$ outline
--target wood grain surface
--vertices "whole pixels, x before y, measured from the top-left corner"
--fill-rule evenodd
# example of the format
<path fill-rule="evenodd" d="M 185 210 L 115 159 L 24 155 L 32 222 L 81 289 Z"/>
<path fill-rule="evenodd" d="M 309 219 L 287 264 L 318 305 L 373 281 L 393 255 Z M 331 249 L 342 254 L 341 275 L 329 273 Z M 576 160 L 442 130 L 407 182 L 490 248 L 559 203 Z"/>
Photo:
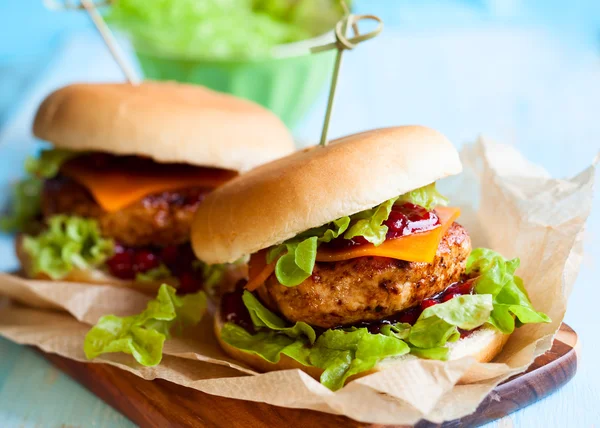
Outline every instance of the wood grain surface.
<path fill-rule="evenodd" d="M 374 425 L 360 423 L 344 417 L 320 413 L 315 411 L 283 408 L 260 403 L 229 399 L 210 395 L 162 380 L 146 381 L 134 375 L 106 365 L 81 363 L 50 354 L 44 354 L 47 359 L 64 372 L 69 375 L 141 427 L 188 427 L 220 426 L 249 428 L 270 426 L 303 427 L 312 425 L 322 427 L 374 427 Z M 504 416 L 549 395 L 565 384 L 574 376 L 577 366 L 577 359 L 574 347 L 577 341 L 576 333 L 569 327 L 563 324 L 551 350 L 539 357 L 525 373 L 515 376 L 499 386 L 481 403 L 476 412 L 461 419 L 444 423 L 441 427 L 477 426 Z M 416 427 L 425 428 L 440 426 L 422 420 Z"/>

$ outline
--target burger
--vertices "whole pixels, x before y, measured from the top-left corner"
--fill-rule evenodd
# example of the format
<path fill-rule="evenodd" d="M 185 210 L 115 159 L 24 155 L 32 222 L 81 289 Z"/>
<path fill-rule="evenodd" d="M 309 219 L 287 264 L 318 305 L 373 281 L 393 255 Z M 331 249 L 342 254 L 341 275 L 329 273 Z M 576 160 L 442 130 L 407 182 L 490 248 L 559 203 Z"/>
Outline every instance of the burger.
<path fill-rule="evenodd" d="M 249 275 L 231 292 L 223 295 L 215 321 L 215 332 L 223 349 L 234 358 L 260 371 L 300 368 L 334 391 L 350 380 L 414 357 L 444 360 L 470 356 L 483 363 L 492 360 L 500 351 L 515 328 L 527 323 L 550 322 L 547 316 L 534 310 L 521 279 L 515 275 L 519 259 L 507 260 L 495 251 L 481 248 L 472 249 L 468 231 L 457 222 L 461 213 L 436 188 L 436 181 L 462 172 L 461 160 L 452 144 L 440 133 L 421 126 L 406 126 L 368 131 L 332 141 L 329 145 L 308 148 L 261 166 L 228 182 L 207 197 L 197 211 L 192 226 L 192 246 L 200 261 L 209 264 L 229 263 L 249 254 Z"/>
<path fill-rule="evenodd" d="M 40 106 L 34 119 L 33 134 L 52 145 L 25 163 L 29 177 L 17 185 L 11 215 L 3 220 L 4 227 L 21 232 L 17 239 L 17 253 L 25 275 L 31 278 L 99 283 L 134 287 L 153 292 L 163 283 L 174 286 L 181 293 L 196 291 L 208 283 L 213 283 L 226 272 L 219 266 L 208 267 L 195 259 L 189 241 L 190 227 L 195 211 L 210 192 L 239 174 L 260 164 L 291 153 L 294 149 L 292 137 L 281 121 L 272 113 L 253 103 L 201 87 L 174 83 L 146 82 L 137 86 L 126 84 L 77 84 L 64 87 L 49 95 Z"/>

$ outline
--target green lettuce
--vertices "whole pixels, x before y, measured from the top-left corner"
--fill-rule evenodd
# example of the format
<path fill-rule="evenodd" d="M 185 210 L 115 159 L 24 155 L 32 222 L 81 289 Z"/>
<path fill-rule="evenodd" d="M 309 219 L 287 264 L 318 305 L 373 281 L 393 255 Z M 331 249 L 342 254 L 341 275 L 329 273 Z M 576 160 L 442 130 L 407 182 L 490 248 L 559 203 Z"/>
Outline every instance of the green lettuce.
<path fill-rule="evenodd" d="M 76 155 L 78 153 L 72 151 L 60 149 L 54 149 L 50 150 L 43 150 L 37 158 L 31 157 L 27 158 L 25 162 L 25 169 L 28 176 L 14 184 L 10 210 L 7 215 L 0 217 L 0 230 L 8 232 L 33 232 L 34 227 L 41 212 L 41 193 L 44 179 L 52 178 L 57 175 L 62 164 Z"/>
<path fill-rule="evenodd" d="M 460 339 L 459 329 L 472 330 L 486 323 L 492 311 L 492 300 L 490 295 L 464 295 L 455 297 L 446 302 L 431 306 L 424 310 L 417 321 L 411 328 L 407 339 L 413 348 L 412 352 L 422 357 L 427 353 L 431 359 L 432 353 L 436 354 L 436 359 L 446 359 L 449 350 L 444 346 L 449 342 L 454 342 Z"/>
<path fill-rule="evenodd" d="M 286 355 L 306 366 L 311 366 L 308 357 L 310 349 L 302 338 L 291 338 L 285 335 L 267 331 L 261 331 L 253 335 L 243 328 L 233 323 L 229 322 L 225 323 L 220 333 L 223 341 L 228 344 L 246 352 L 257 355 L 269 362 L 274 363 L 278 363 L 282 355 Z"/>
<path fill-rule="evenodd" d="M 360 212 L 353 215 L 340 218 L 323 226 L 311 229 L 279 245 L 272 247 L 267 253 L 267 264 L 278 258 L 274 274 L 282 285 L 290 287 L 299 285 L 311 275 L 314 268 L 318 246 L 341 236 L 345 239 L 351 239 L 360 236 L 375 245 L 381 245 L 385 240 L 388 228 L 384 223 L 388 218 L 395 203 L 402 202 L 410 202 L 424 207 L 430 210 L 439 205 L 445 205 L 448 201 L 435 189 L 435 183 L 408 193 L 397 198 L 393 198 L 371 209 Z"/>
<path fill-rule="evenodd" d="M 285 321 L 270 311 L 265 307 L 260 302 L 252 293 L 245 291 L 242 297 L 244 304 L 248 310 L 254 326 L 257 328 L 268 328 L 269 330 L 281 333 L 291 338 L 296 338 L 301 336 L 305 336 L 310 344 L 314 343 L 316 339 L 316 334 L 313 328 L 306 323 L 302 322 L 298 322 L 292 327 L 287 327 Z"/>
<path fill-rule="evenodd" d="M 23 248 L 31 259 L 30 274 L 34 276 L 40 273 L 46 274 L 53 279 L 60 279 L 67 275 L 74 268 L 84 269 L 96 267 L 104 263 L 114 252 L 114 244 L 112 240 L 102 237 L 96 220 L 74 216 L 59 215 L 49 218 L 47 229 L 36 236 L 24 235 Z"/>
<path fill-rule="evenodd" d="M 41 210 L 41 202 L 40 197 L 43 185 L 43 181 L 36 177 L 30 177 L 19 181 L 13 185 L 10 210 L 7 215 L 0 217 L 0 230 L 7 232 L 15 232 L 19 231 L 28 232 L 34 232 L 36 221 L 40 214 Z"/>
<path fill-rule="evenodd" d="M 166 279 L 172 277 L 172 274 L 168 267 L 164 264 L 161 264 L 157 267 L 149 270 L 145 272 L 138 272 L 136 275 L 135 280 L 139 282 L 154 282 Z"/>
<path fill-rule="evenodd" d="M 275 363 L 279 362 L 281 355 L 286 355 L 305 365 L 310 365 L 308 358 L 309 346 L 316 341 L 316 333 L 313 328 L 304 322 L 300 322 L 291 327 L 287 327 L 285 321 L 269 310 L 250 292 L 245 291 L 242 298 L 256 329 L 261 329 L 255 334 L 251 334 L 241 327 L 232 323 L 225 323 L 221 331 L 221 338 L 224 342 L 243 350 L 260 356 L 270 362 Z"/>
<path fill-rule="evenodd" d="M 522 279 L 514 274 L 520 263 L 519 259 L 506 260 L 498 253 L 489 249 L 477 248 L 472 251 L 467 261 L 466 268 L 466 273 L 472 276 L 479 275 L 474 288 L 477 294 L 490 294 L 493 299 L 493 309 L 489 317 L 488 322 L 504 333 L 510 334 L 515 330 L 515 317 L 520 324 L 535 323 L 547 323 L 551 321 L 547 315 L 534 309 L 523 285 Z"/>
<path fill-rule="evenodd" d="M 492 311 L 492 300 L 490 295 L 466 295 L 456 297 L 446 302 L 427 308 L 413 326 L 403 323 L 384 325 L 378 334 L 371 333 L 365 328 L 352 327 L 343 329 L 328 329 L 315 340 L 315 330 L 306 323 L 298 322 L 289 328 L 284 321 L 261 304 L 251 293 L 246 291 L 243 296 L 244 303 L 249 312 L 257 333 L 253 334 L 232 323 L 226 323 L 221 331 L 221 338 L 228 344 L 244 351 L 258 355 L 270 362 L 277 363 L 282 355 L 286 355 L 306 366 L 314 366 L 322 369 L 321 383 L 333 390 L 341 388 L 350 376 L 371 370 L 381 361 L 387 358 L 400 356 L 410 353 L 422 358 L 446 360 L 449 354 L 447 344 L 459 340 L 460 336 L 458 328 L 473 329 L 486 323 Z"/>
<path fill-rule="evenodd" d="M 428 210 L 432 210 L 437 206 L 446 206 L 449 200 L 437 191 L 435 182 L 431 184 L 412 191 L 400 196 L 397 202 L 409 202 L 423 207 Z"/>
<path fill-rule="evenodd" d="M 92 359 L 106 353 L 116 353 L 121 352 L 132 355 L 137 362 L 145 366 L 154 366 L 160 363 L 165 340 L 169 338 L 173 330 L 198 324 L 206 308 L 206 295 L 202 292 L 178 297 L 174 288 L 164 284 L 160 287 L 156 299 L 149 302 L 145 310 L 141 314 L 124 317 L 119 317 L 112 315 L 103 316 L 87 333 L 84 342 L 84 351 L 88 359 Z"/>
<path fill-rule="evenodd" d="M 267 253 L 267 262 L 269 263 L 279 257 L 275 269 L 275 273 L 280 283 L 289 287 L 298 285 L 308 278 L 312 273 L 316 259 L 317 248 L 320 243 L 329 242 L 338 237 L 348 229 L 351 220 L 350 217 L 343 217 L 332 222 L 327 225 L 304 232 L 295 238 L 290 240 L 283 244 L 271 248 Z"/>
<path fill-rule="evenodd" d="M 385 241 L 388 227 L 383 224 L 388 218 L 391 212 L 393 206 L 397 198 L 393 198 L 372 209 L 358 213 L 352 216 L 353 224 L 344 234 L 344 239 L 349 240 L 357 236 L 361 236 L 371 243 L 377 246 L 382 244 Z"/>
<path fill-rule="evenodd" d="M 64 163 L 82 153 L 63 149 L 52 149 L 41 151 L 38 157 L 30 157 L 26 159 L 25 166 L 26 172 L 32 176 L 46 179 L 55 177 Z"/>
<path fill-rule="evenodd" d="M 399 339 L 403 340 L 408 338 L 412 327 L 409 323 L 397 323 L 395 324 L 387 324 L 382 326 L 379 333 L 389 336 L 393 336 Z"/>
<path fill-rule="evenodd" d="M 204 287 L 211 290 L 218 285 L 221 281 L 225 273 L 227 268 L 227 264 L 216 264 L 210 265 L 202 263 L 201 268 L 202 272 Z"/>
<path fill-rule="evenodd" d="M 459 295 L 443 303 L 428 307 L 421 314 L 417 323 L 422 320 L 435 317 L 439 318 L 452 325 L 465 330 L 471 330 L 482 325 L 488 320 L 493 308 L 492 297 L 486 294 L 481 295 L 477 294 L 471 295 Z"/>
<path fill-rule="evenodd" d="M 221 331 L 221 339 L 226 343 L 237 348 L 260 356 L 271 363 L 278 363 L 282 355 L 286 355 L 304 365 L 318 367 L 324 370 L 320 380 L 323 384 L 333 390 L 341 388 L 348 377 L 371 369 L 381 360 L 388 357 L 404 355 L 410 351 L 409 346 L 392 334 L 369 334 L 366 328 L 353 329 L 352 331 L 336 330 L 328 330 L 316 339 L 316 334 L 313 328 L 304 322 L 297 322 L 293 327 L 287 327 L 285 321 L 264 307 L 251 293 L 246 291 L 243 296 L 243 301 L 249 312 L 257 333 L 252 334 L 234 323 L 225 323 Z"/>
<path fill-rule="evenodd" d="M 411 349 L 405 342 L 394 337 L 381 334 L 370 334 L 366 328 L 359 328 L 353 331 L 348 331 L 332 329 L 325 331 L 319 338 L 309 354 L 309 360 L 311 364 L 324 370 L 320 379 L 322 384 L 333 390 L 340 389 L 349 377 L 372 369 L 380 361 L 389 357 L 398 357 L 408 353 Z"/>

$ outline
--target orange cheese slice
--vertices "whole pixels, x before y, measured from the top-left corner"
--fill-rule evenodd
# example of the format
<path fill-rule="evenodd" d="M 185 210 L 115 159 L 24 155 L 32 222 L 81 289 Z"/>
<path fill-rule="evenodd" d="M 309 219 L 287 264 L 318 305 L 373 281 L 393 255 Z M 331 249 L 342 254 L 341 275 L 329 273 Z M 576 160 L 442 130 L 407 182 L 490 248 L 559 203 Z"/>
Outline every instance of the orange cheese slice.
<path fill-rule="evenodd" d="M 434 258 L 441 239 L 450 226 L 460 214 L 460 208 L 437 207 L 435 210 L 440 220 L 440 226 L 431 230 L 384 241 L 381 245 L 377 246 L 371 244 L 367 244 L 340 250 L 331 250 L 324 248 L 319 248 L 317 253 L 316 260 L 320 262 L 333 262 L 367 256 L 374 256 L 385 257 L 414 262 L 424 262 L 431 263 Z"/>
<path fill-rule="evenodd" d="M 178 168 L 167 165 L 157 165 L 156 171 L 136 170 L 125 170 L 121 168 L 99 169 L 91 168 L 87 164 L 75 162 L 67 162 L 61 169 L 62 174 L 73 179 L 88 189 L 98 204 L 107 212 L 115 212 L 147 196 L 158 192 L 196 187 L 215 188 L 237 175 L 233 171 L 205 168 L 182 167 Z"/>
<path fill-rule="evenodd" d="M 415 262 L 423 262 L 432 263 L 441 239 L 451 225 L 460 216 L 460 208 L 438 207 L 435 210 L 440 220 L 440 226 L 431 230 L 388 240 L 378 246 L 369 244 L 338 250 L 329 250 L 321 246 L 317 253 L 316 260 L 320 262 L 333 262 L 368 256 L 374 256 L 385 257 Z M 276 260 L 269 264 L 266 263 L 266 249 L 252 255 L 249 265 L 249 280 L 245 288 L 252 291 L 261 286 L 275 270 Z"/>

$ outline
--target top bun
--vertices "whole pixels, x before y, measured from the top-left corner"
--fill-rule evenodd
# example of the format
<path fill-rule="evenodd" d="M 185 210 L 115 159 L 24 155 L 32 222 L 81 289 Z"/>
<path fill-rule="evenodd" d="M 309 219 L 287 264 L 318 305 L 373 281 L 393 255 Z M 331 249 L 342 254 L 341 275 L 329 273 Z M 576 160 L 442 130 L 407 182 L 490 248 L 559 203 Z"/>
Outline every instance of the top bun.
<path fill-rule="evenodd" d="M 431 129 L 419 126 L 405 126 L 369 131 L 335 140 L 325 147 L 314 146 L 264 165 L 233 179 L 207 196 L 197 211 L 192 226 L 192 245 L 198 258 L 209 264 L 232 262 L 241 257 L 282 242 L 308 229 L 320 226 L 336 219 L 371 208 L 389 199 L 461 172 L 462 166 L 456 149 L 442 134 Z"/>
<path fill-rule="evenodd" d="M 52 143 L 57 147 L 80 151 L 99 151 L 122 155 L 134 155 L 145 156 L 164 163 L 185 163 L 201 166 L 243 171 L 293 152 L 295 143 L 286 127 L 273 113 L 254 103 L 202 87 L 171 82 L 145 82 L 136 86 L 129 84 L 74 84 L 59 89 L 47 97 L 39 107 L 32 130 L 36 136 Z"/>

